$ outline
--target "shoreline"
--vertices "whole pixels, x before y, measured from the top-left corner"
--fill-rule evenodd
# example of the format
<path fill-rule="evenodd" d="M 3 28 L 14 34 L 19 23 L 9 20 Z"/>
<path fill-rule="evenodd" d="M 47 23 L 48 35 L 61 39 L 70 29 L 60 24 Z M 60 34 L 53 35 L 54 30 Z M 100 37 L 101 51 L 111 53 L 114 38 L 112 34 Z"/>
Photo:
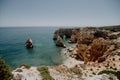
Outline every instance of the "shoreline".
<path fill-rule="evenodd" d="M 71 46 L 66 47 L 66 48 L 61 50 L 61 54 L 64 59 L 62 65 L 64 65 L 68 67 L 69 68 L 75 67 L 75 66 L 80 64 L 84 64 L 84 61 L 76 60 L 75 58 L 71 57 L 71 54 L 74 54 L 72 52 L 74 51 L 76 44 L 72 44 Z"/>

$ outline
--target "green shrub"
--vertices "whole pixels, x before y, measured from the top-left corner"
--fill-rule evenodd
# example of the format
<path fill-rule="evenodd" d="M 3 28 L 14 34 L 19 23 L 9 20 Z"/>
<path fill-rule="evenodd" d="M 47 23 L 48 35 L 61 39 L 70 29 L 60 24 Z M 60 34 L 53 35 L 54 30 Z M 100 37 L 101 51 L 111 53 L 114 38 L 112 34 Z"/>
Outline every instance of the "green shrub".
<path fill-rule="evenodd" d="M 114 72 L 116 71 L 107 71 L 105 70 L 98 73 L 100 75 L 101 74 L 105 74 L 103 73 L 108 74 L 113 74 L 114 75 L 120 80 L 120 71 Z"/>
<path fill-rule="evenodd" d="M 31 66 L 27 64 L 22 64 L 18 67 L 20 67 L 24 66 L 25 68 L 29 69 Z"/>
<path fill-rule="evenodd" d="M 43 79 L 41 80 L 54 80 L 50 75 L 49 70 L 48 72 L 48 67 L 42 66 L 43 67 L 38 67 L 37 69 L 40 73 Z"/>
<path fill-rule="evenodd" d="M 16 72 L 23 72 L 22 69 L 17 69 Z"/>
<path fill-rule="evenodd" d="M 0 58 L 0 80 L 11 80 L 13 76 L 11 72 L 11 70 L 8 65 L 6 65 L 4 61 Z"/>

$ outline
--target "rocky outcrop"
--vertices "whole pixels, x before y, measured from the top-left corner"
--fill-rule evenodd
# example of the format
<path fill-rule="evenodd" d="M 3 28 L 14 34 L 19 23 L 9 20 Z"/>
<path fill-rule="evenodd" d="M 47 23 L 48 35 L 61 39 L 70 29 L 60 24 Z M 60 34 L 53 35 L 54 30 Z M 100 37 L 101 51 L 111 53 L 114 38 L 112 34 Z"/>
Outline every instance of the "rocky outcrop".
<path fill-rule="evenodd" d="M 108 50 L 110 45 L 109 46 L 109 41 L 108 43 L 105 39 L 101 38 L 99 38 L 94 40 L 93 40 L 92 44 L 88 47 L 84 54 L 84 59 L 85 63 L 89 61 L 93 61 L 94 62 L 104 55 L 107 50 Z"/>
<path fill-rule="evenodd" d="M 33 48 L 32 38 L 31 40 L 30 38 L 26 41 L 25 45 L 26 43 L 26 48 Z"/>
<path fill-rule="evenodd" d="M 66 48 L 66 47 L 63 42 L 62 38 L 59 36 L 57 37 L 56 46 Z"/>
<path fill-rule="evenodd" d="M 105 39 L 108 38 L 108 32 L 105 30 L 96 30 L 94 34 L 95 37 L 97 38 L 101 37 Z"/>
<path fill-rule="evenodd" d="M 54 33 L 53 40 L 57 40 L 58 35 L 59 36 L 63 39 L 65 35 L 65 38 L 70 38 L 72 34 L 72 30 L 74 30 L 72 28 L 64 29 L 61 28 L 61 29 L 56 30 Z"/>
<path fill-rule="evenodd" d="M 68 42 L 71 43 L 76 43 L 77 42 L 79 37 L 80 37 L 79 31 L 81 30 L 78 29 L 73 29 L 71 37 Z"/>
<path fill-rule="evenodd" d="M 94 39 L 94 36 L 92 32 L 90 31 L 81 31 L 78 38 L 77 43 L 78 44 L 87 44 L 87 45 L 91 44 Z"/>
<path fill-rule="evenodd" d="M 12 71 L 12 73 L 14 76 L 13 75 L 13 80 L 42 80 L 42 78 L 38 70 L 37 71 L 37 67 L 32 67 L 29 69 L 28 69 L 23 66 L 19 68 L 17 68 L 17 69 Z"/>
<path fill-rule="evenodd" d="M 119 49 L 115 50 L 116 51 L 112 50 L 113 48 L 114 47 L 110 47 L 106 52 L 110 53 L 106 59 L 105 57 L 105 60 L 100 63 L 94 62 L 91 61 L 86 64 L 84 64 L 84 61 L 82 64 L 80 63 L 82 61 L 77 60 L 80 62 L 79 63 L 75 64 L 77 65 L 73 67 L 75 68 L 79 68 L 81 70 L 82 76 L 81 78 L 84 80 L 91 80 L 95 79 L 96 80 L 100 80 L 104 79 L 107 80 L 105 79 L 110 80 L 112 79 L 113 80 L 118 80 L 119 79 L 116 75 L 114 76 L 109 75 L 110 73 L 107 75 L 109 76 L 105 78 L 104 76 L 103 78 L 101 74 L 101 78 L 99 74 L 101 71 L 107 70 L 105 71 L 110 71 L 114 73 L 120 70 L 120 66 L 119 68 L 120 64 L 120 57 L 119 53 L 120 53 Z M 75 50 L 73 47 L 72 51 L 68 51 L 67 52 L 67 54 L 66 51 L 67 50 L 69 50 L 66 48 L 65 52 L 66 54 L 71 55 L 71 53 L 76 53 L 74 52 Z M 87 45 L 85 47 L 84 43 L 81 47 L 82 48 L 81 51 L 82 51 L 81 54 L 83 52 L 84 53 L 85 48 Z M 69 64 L 70 61 L 70 65 L 72 65 L 77 62 L 73 61 L 73 63 L 69 60 L 65 63 Z M 110 51 L 111 49 L 112 51 L 113 52 Z M 71 48 L 70 46 L 69 48 Z M 92 56 L 94 56 L 93 54 Z"/>
<path fill-rule="evenodd" d="M 109 33 L 109 38 L 110 40 L 114 39 L 118 39 L 116 38 L 120 37 L 120 32 L 114 32 L 110 34 Z"/>

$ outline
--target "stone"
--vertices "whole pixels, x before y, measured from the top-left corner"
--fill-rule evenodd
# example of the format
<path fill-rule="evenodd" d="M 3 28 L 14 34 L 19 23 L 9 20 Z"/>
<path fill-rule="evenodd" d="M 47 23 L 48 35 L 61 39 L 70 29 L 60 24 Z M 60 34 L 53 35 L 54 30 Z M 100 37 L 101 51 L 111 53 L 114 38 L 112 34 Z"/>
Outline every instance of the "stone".
<path fill-rule="evenodd" d="M 108 32 L 103 30 L 96 30 L 94 34 L 95 37 L 97 38 L 101 37 L 105 39 L 108 37 Z"/>
<path fill-rule="evenodd" d="M 29 38 L 26 42 L 26 48 L 33 48 L 33 46 L 32 39 Z"/>

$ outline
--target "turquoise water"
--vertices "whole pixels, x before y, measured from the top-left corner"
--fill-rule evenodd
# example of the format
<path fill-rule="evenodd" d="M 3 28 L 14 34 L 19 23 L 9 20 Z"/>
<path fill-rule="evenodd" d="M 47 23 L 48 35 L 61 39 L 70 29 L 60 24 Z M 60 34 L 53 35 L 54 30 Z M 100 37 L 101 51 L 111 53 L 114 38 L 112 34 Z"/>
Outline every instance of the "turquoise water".
<path fill-rule="evenodd" d="M 62 48 L 59 48 L 55 46 L 55 43 L 52 39 L 54 31 L 58 28 L 52 27 L 25 27 L 19 28 L 21 27 L 16 28 L 12 27 L 14 28 L 0 28 L 0 56 L 4 59 L 7 64 L 13 68 L 14 68 L 24 63 L 27 64 L 34 66 L 45 65 L 57 65 L 62 63 L 61 53 L 60 53 Z M 33 49 L 26 49 L 25 44 L 25 42 L 29 37 L 32 38 L 34 47 Z"/>

